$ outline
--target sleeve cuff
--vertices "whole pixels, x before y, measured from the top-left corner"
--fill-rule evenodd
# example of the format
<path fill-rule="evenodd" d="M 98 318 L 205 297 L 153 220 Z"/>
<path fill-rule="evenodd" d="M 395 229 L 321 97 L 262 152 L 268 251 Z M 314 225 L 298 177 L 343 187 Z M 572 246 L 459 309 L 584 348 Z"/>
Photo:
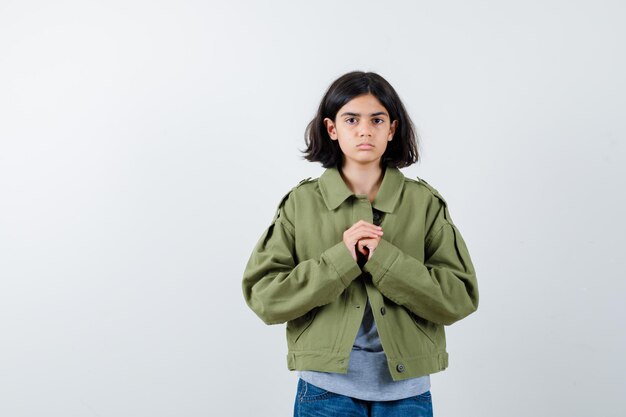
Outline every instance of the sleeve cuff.
<path fill-rule="evenodd" d="M 335 269 L 338 275 L 345 287 L 348 287 L 352 281 L 362 274 L 361 268 L 353 258 L 350 252 L 343 241 L 341 241 L 324 252 L 326 256 Z"/>
<path fill-rule="evenodd" d="M 382 279 L 390 267 L 399 255 L 400 249 L 391 243 L 381 238 L 370 259 L 364 265 L 363 270 L 367 272 L 372 276 L 372 280 L 374 284 L 378 284 Z"/>

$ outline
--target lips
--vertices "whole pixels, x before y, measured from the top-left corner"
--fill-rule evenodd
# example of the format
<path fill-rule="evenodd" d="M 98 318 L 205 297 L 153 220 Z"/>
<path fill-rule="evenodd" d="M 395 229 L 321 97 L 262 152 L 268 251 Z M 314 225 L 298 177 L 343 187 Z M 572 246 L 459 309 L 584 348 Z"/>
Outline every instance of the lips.
<path fill-rule="evenodd" d="M 360 149 L 369 149 L 373 148 L 373 145 L 371 144 L 361 144 L 357 146 Z"/>

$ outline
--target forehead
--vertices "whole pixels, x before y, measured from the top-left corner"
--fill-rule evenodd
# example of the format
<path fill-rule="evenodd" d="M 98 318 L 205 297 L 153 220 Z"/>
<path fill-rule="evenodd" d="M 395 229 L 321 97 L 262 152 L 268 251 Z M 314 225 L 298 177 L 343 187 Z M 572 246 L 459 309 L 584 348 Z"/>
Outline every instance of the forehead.
<path fill-rule="evenodd" d="M 387 113 L 386 109 L 374 95 L 370 94 L 365 94 L 355 97 L 347 102 L 344 106 L 340 108 L 338 114 L 342 114 L 344 112 L 367 114 L 381 112 Z"/>

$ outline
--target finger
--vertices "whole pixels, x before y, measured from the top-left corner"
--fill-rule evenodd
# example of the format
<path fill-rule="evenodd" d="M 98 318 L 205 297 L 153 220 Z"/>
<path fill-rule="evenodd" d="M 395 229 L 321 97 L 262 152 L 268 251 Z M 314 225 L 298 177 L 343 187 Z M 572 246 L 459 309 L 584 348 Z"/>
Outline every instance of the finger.
<path fill-rule="evenodd" d="M 377 232 L 382 230 L 382 227 L 380 226 L 375 225 L 371 224 L 366 224 L 368 225 L 362 225 L 354 229 L 357 230 L 364 231 L 368 231 Z"/>
<path fill-rule="evenodd" d="M 382 229 L 378 229 L 373 227 L 357 227 L 359 228 L 349 229 L 344 232 L 348 236 L 364 236 L 371 235 L 382 236 L 384 232 L 383 231 Z"/>
<path fill-rule="evenodd" d="M 356 245 L 356 249 L 359 253 L 363 254 L 363 250 L 362 249 L 363 243 L 361 241 L 357 241 Z"/>
<path fill-rule="evenodd" d="M 368 223 L 362 220 L 360 220 L 360 221 L 352 225 L 348 230 L 377 230 L 382 230 L 382 227 L 380 226 L 375 225 L 371 223 Z"/>
<path fill-rule="evenodd" d="M 357 240 L 361 240 L 365 238 L 378 238 L 382 236 L 384 232 L 380 231 L 356 231 L 353 233 L 349 234 L 350 239 Z"/>
<path fill-rule="evenodd" d="M 359 248 L 360 252 L 364 255 L 368 255 L 368 254 L 370 251 L 370 245 L 374 244 L 374 242 L 372 240 L 368 239 L 364 239 L 360 241 L 359 242 Z"/>

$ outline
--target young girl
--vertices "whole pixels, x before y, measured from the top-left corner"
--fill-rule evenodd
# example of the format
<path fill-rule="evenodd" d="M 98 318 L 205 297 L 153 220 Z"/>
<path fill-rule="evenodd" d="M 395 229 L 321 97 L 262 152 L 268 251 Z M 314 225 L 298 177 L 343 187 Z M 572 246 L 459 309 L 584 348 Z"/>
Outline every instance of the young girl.
<path fill-rule="evenodd" d="M 267 324 L 286 323 L 288 369 L 299 371 L 294 416 L 433 416 L 429 375 L 449 366 L 444 328 L 474 312 L 478 305 L 478 291 L 475 271 L 465 242 L 452 220 L 446 202 L 438 191 L 423 180 L 407 178 L 399 169 L 419 161 L 413 124 L 393 87 L 377 73 L 356 71 L 345 74 L 333 82 L 324 96 L 315 117 L 307 127 L 305 159 L 322 163 L 325 170 L 319 178 L 303 180 L 282 197 L 272 221 L 255 246 L 244 271 L 242 286 L 247 305 Z"/>

